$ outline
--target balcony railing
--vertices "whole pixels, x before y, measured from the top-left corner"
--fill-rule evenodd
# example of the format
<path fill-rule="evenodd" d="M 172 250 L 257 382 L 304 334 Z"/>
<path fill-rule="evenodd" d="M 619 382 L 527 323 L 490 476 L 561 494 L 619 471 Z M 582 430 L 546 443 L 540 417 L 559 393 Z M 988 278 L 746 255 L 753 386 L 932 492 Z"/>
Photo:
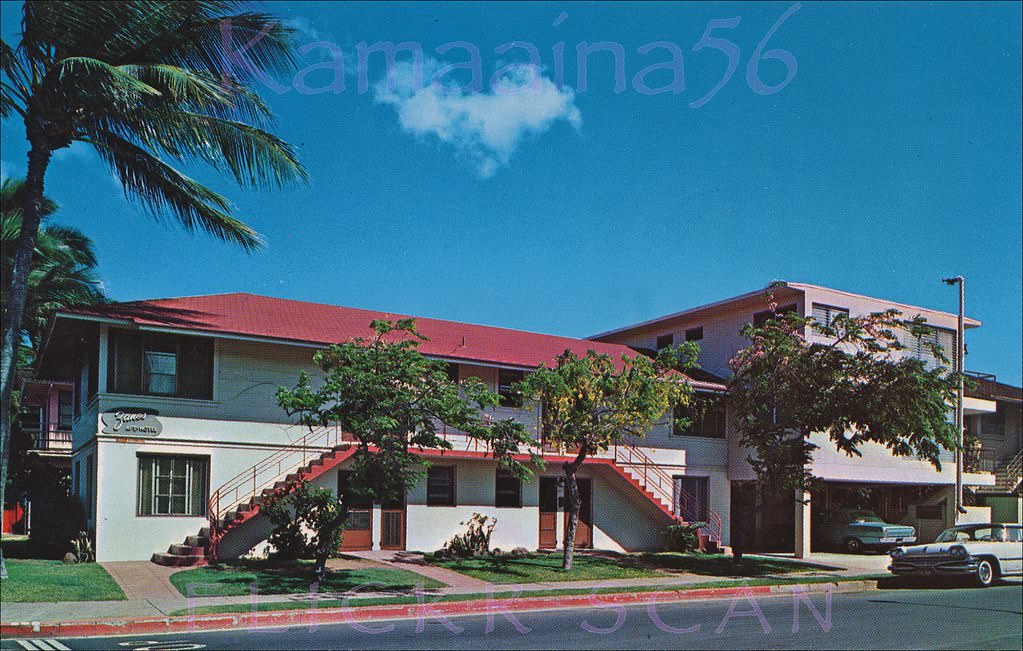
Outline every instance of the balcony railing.
<path fill-rule="evenodd" d="M 53 429 L 54 430 L 42 430 L 33 433 L 34 444 L 33 449 L 42 451 L 55 452 L 70 452 L 72 448 L 72 434 L 70 431 Z"/>

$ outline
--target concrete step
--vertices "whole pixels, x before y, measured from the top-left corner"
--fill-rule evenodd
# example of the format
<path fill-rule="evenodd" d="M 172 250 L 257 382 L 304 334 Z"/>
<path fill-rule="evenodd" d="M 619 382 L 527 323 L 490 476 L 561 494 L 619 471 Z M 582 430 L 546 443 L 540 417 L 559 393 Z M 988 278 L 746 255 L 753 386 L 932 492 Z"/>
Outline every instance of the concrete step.
<path fill-rule="evenodd" d="M 179 567 L 186 567 L 203 565 L 208 564 L 205 555 L 177 555 L 169 553 L 155 553 L 151 558 L 151 562 L 162 566 Z"/>
<path fill-rule="evenodd" d="M 169 554 L 177 556 L 205 556 L 206 550 L 204 546 L 198 546 L 185 544 L 183 545 L 170 545 L 168 552 Z"/>
<path fill-rule="evenodd" d="M 185 545 L 195 547 L 199 547 L 204 548 L 208 546 L 210 541 L 209 536 L 197 535 L 199 536 L 187 536 L 185 539 Z"/>

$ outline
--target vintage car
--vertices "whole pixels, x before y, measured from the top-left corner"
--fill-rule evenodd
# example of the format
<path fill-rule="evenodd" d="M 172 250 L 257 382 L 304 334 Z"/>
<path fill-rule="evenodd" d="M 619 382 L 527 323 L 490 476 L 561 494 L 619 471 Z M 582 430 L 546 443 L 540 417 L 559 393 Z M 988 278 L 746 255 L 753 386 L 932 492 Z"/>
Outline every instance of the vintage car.
<path fill-rule="evenodd" d="M 852 553 L 858 553 L 868 549 L 886 550 L 901 544 L 910 544 L 916 541 L 916 529 L 911 526 L 890 524 L 886 523 L 872 511 L 860 509 L 838 509 L 822 513 L 814 537 L 824 545 L 834 547 L 841 547 Z"/>
<path fill-rule="evenodd" d="M 1000 576 L 1023 575 L 1023 525 L 994 524 L 986 523 L 955 526 L 946 530 L 939 535 L 934 543 L 929 544 L 895 548 L 890 553 L 892 560 L 889 570 L 896 575 L 907 576 L 970 576 L 980 585 L 986 587 L 996 582 Z"/>

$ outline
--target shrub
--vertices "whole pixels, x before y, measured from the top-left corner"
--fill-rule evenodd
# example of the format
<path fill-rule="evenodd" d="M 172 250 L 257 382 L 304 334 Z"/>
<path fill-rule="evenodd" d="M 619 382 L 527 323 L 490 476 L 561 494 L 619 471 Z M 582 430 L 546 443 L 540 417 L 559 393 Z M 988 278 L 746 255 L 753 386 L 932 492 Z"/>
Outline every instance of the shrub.
<path fill-rule="evenodd" d="M 70 541 L 74 551 L 75 562 L 80 563 L 88 563 L 95 562 L 95 554 L 92 540 L 88 532 L 84 531 L 79 531 L 77 538 Z"/>
<path fill-rule="evenodd" d="M 32 523 L 30 534 L 30 546 L 32 555 L 41 558 L 61 559 L 67 553 L 75 552 L 73 542 L 86 527 L 86 520 L 80 499 L 69 494 L 67 482 L 56 482 L 52 484 L 34 487 L 31 495 Z"/>
<path fill-rule="evenodd" d="M 444 547 L 447 556 L 460 557 L 467 557 L 488 554 L 492 532 L 498 520 L 475 512 L 468 521 L 460 523 L 468 528 L 465 533 L 454 536 Z"/>
<path fill-rule="evenodd" d="M 706 526 L 705 523 L 699 522 L 688 523 L 676 520 L 673 524 L 669 525 L 666 532 L 666 546 L 669 551 L 682 552 L 689 552 L 698 548 L 699 544 L 699 530 Z"/>
<path fill-rule="evenodd" d="M 336 555 L 340 548 L 344 528 L 330 526 L 340 514 L 342 506 L 333 492 L 327 489 L 312 487 L 307 484 L 300 484 L 287 494 L 273 497 L 262 507 L 262 511 L 275 527 L 268 540 L 274 551 L 267 556 L 281 560 L 314 559 L 322 538 L 328 538 L 324 542 L 331 555 Z"/>

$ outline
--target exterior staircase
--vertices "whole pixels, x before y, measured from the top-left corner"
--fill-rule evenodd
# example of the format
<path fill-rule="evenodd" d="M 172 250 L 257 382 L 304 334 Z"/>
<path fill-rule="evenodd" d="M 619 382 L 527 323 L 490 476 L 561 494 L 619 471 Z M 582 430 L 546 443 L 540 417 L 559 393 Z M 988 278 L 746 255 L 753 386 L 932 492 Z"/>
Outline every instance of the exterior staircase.
<path fill-rule="evenodd" d="M 357 448 L 335 428 L 325 428 L 311 432 L 297 441 L 278 450 L 263 460 L 229 480 L 212 492 L 208 504 L 209 526 L 201 529 L 197 534 L 186 537 L 182 544 L 170 545 L 167 552 L 153 554 L 151 561 L 160 565 L 181 567 L 203 565 L 218 558 L 218 547 L 224 537 L 255 518 L 268 497 L 289 492 L 300 483 L 310 481 L 331 470 L 352 456 Z M 701 518 L 697 499 L 675 484 L 674 479 L 631 442 L 621 442 L 608 451 L 610 455 L 589 458 L 586 463 L 604 465 L 637 490 L 663 514 L 666 525 L 676 521 L 704 523 L 701 532 L 712 546 L 721 546 L 721 517 L 707 506 L 705 518 Z M 476 441 L 471 443 L 463 453 L 484 457 L 490 453 Z M 544 450 L 545 456 L 556 456 L 556 451 Z M 433 451 L 423 451 L 430 456 Z"/>
<path fill-rule="evenodd" d="M 265 500 L 275 494 L 280 495 L 291 490 L 300 483 L 312 480 L 332 469 L 352 455 L 356 450 L 336 428 L 324 428 L 309 433 L 294 443 L 283 447 L 253 466 L 232 478 L 211 493 L 208 505 L 209 527 L 203 527 L 196 535 L 188 536 L 182 544 L 170 545 L 166 553 L 156 553 L 150 558 L 153 563 L 168 566 L 199 566 L 217 558 L 218 545 L 226 535 L 257 516 Z"/>
<path fill-rule="evenodd" d="M 704 526 L 700 530 L 714 546 L 720 546 L 722 539 L 722 521 L 720 515 L 705 504 L 706 517 L 701 517 L 699 501 L 693 495 L 676 484 L 675 480 L 632 442 L 625 441 L 613 447 L 612 467 L 621 474 L 652 501 L 673 521 L 677 520 L 686 523 L 703 522 Z"/>
<path fill-rule="evenodd" d="M 994 490 L 1001 493 L 1015 493 L 1019 491 L 1023 482 L 1023 449 L 1012 458 L 1004 464 L 996 468 L 995 473 L 996 481 Z"/>

